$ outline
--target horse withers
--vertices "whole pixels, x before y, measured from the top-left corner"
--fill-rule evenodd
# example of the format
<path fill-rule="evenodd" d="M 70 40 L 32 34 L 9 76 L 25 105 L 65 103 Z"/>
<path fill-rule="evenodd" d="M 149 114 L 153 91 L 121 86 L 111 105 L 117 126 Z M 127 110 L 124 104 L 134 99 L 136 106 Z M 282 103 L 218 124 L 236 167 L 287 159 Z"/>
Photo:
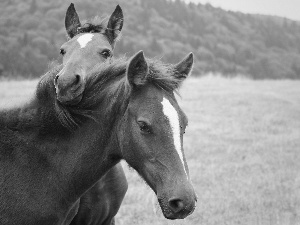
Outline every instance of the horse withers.
<path fill-rule="evenodd" d="M 177 103 L 173 93 L 181 84 L 189 74 L 193 64 L 193 54 L 189 55 L 176 65 L 166 65 L 158 61 L 146 60 L 141 51 L 129 60 L 119 60 L 113 59 L 109 62 L 105 62 L 94 68 L 94 72 L 88 73 L 84 93 L 81 101 L 75 105 L 63 104 L 57 100 L 53 80 L 60 70 L 56 68 L 42 77 L 37 87 L 35 97 L 27 104 L 10 110 L 0 111 L 0 224 L 6 225 L 25 224 L 64 224 L 69 212 L 73 210 L 80 197 L 95 184 L 114 166 L 123 158 L 141 175 L 157 195 L 162 211 L 166 218 L 173 219 L 182 219 L 192 213 L 195 207 L 196 195 L 190 181 L 188 168 L 183 151 L 183 135 L 187 122 L 187 118 Z"/>

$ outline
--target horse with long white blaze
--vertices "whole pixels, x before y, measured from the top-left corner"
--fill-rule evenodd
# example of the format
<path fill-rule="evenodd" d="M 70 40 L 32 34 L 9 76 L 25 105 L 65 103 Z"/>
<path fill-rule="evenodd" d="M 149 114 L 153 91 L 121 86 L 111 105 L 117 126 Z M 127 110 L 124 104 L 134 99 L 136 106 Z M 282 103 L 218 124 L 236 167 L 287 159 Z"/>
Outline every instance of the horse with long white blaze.
<path fill-rule="evenodd" d="M 176 102 L 173 92 L 189 74 L 193 64 L 193 55 L 189 54 L 186 58 L 172 69 L 164 67 L 165 73 L 159 70 L 162 76 L 159 76 L 155 70 L 149 70 L 147 63 L 144 59 L 142 53 L 138 53 L 134 58 L 128 68 L 128 75 L 133 70 L 132 74 L 138 74 L 128 78 L 134 93 L 131 97 L 127 110 L 126 123 L 123 123 L 123 130 L 132 130 L 133 132 L 122 132 L 120 139 L 123 144 L 121 148 L 127 149 L 131 148 L 133 151 L 124 151 L 123 156 L 130 165 L 138 171 L 157 195 L 162 210 L 165 217 L 170 219 L 183 218 L 193 211 L 195 204 L 196 197 L 189 180 L 188 170 L 183 153 L 183 134 L 187 124 L 187 118 Z M 139 98 L 142 94 L 146 98 Z"/>
<path fill-rule="evenodd" d="M 74 105 L 64 104 L 57 100 L 53 80 L 59 71 L 61 67 L 48 73 L 42 77 L 37 87 L 35 95 L 29 103 L 20 107 L 0 112 L 0 224 L 6 225 L 25 224 L 64 224 L 67 216 L 77 202 L 80 197 L 117 163 L 123 158 L 141 175 L 157 195 L 162 211 L 166 218 L 173 219 L 184 218 L 193 212 L 195 207 L 196 195 L 189 179 L 189 172 L 183 152 L 182 143 L 184 130 L 187 125 L 187 118 L 177 103 L 173 93 L 180 85 L 190 72 L 193 62 L 193 54 L 189 55 L 176 65 L 166 65 L 158 61 L 146 60 L 141 51 L 129 60 L 113 59 L 109 62 L 101 63 L 87 76 L 86 86 L 81 101 Z M 178 149 L 176 135 L 180 136 L 180 149 Z"/>

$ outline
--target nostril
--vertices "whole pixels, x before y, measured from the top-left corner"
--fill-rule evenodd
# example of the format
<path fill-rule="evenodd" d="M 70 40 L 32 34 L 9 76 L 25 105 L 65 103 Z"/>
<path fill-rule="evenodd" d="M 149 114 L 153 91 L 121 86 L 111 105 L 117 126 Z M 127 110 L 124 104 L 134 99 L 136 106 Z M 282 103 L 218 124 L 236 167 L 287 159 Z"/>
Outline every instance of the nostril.
<path fill-rule="evenodd" d="M 75 75 L 75 79 L 74 84 L 77 85 L 79 84 L 81 79 L 80 75 Z"/>
<path fill-rule="evenodd" d="M 170 199 L 169 202 L 169 206 L 174 213 L 177 213 L 183 210 L 184 208 L 184 204 L 182 200 L 178 198 L 172 198 L 174 199 Z"/>

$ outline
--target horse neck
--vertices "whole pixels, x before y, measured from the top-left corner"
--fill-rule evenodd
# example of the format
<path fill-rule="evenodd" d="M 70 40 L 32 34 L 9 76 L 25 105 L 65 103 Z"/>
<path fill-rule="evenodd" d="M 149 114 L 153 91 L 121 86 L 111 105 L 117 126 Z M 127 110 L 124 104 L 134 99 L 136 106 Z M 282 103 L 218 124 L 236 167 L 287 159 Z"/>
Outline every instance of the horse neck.
<path fill-rule="evenodd" d="M 100 123 L 95 126 L 94 122 L 84 125 L 74 133 L 68 141 L 67 152 L 63 160 L 63 164 L 60 169 L 64 177 L 69 177 L 64 188 L 67 190 L 65 198 L 71 202 L 76 200 L 88 189 L 95 183 L 112 167 L 120 160 L 118 153 L 118 146 L 115 140 L 115 132 L 104 128 L 106 124 Z M 99 128 L 100 125 L 103 129 Z"/>
<path fill-rule="evenodd" d="M 100 103 L 96 111 L 95 120 L 90 120 L 79 126 L 72 136 L 72 138 L 68 141 L 70 144 L 68 152 L 68 156 L 64 157 L 65 164 L 70 166 L 64 168 L 64 171 L 70 179 L 69 182 L 68 193 L 74 193 L 67 198 L 72 200 L 81 195 L 96 182 L 111 168 L 117 163 L 119 162 L 122 157 L 117 135 L 119 126 L 123 119 L 123 116 L 127 106 L 128 98 L 127 91 L 124 85 L 113 85 L 113 87 L 103 88 L 99 91 L 99 96 L 101 96 Z M 107 92 L 108 88 L 111 91 Z"/>

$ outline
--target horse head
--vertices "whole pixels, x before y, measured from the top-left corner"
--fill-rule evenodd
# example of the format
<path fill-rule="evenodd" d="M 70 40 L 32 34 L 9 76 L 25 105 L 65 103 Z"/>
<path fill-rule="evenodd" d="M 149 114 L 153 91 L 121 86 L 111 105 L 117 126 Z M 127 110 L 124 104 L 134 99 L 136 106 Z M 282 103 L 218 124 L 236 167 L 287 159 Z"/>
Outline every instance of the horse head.
<path fill-rule="evenodd" d="M 174 91 L 178 88 L 190 73 L 193 65 L 193 54 L 191 53 L 180 62 L 172 67 L 159 70 L 150 70 L 146 60 L 142 51 L 130 59 L 126 72 L 127 81 L 131 94 L 128 105 L 119 129 L 119 134 L 120 146 L 123 157 L 144 179 L 156 194 L 164 216 L 169 219 L 174 219 L 183 218 L 192 213 L 195 207 L 196 195 L 190 181 L 188 167 L 183 150 L 183 138 L 188 121 L 187 117 L 179 106 L 174 95 Z"/>
<path fill-rule="evenodd" d="M 105 26 L 103 20 L 100 24 L 88 23 L 81 25 L 78 15 L 72 3 L 67 10 L 65 20 L 65 26 L 70 40 L 65 43 L 61 46 L 60 53 L 63 57 L 63 68 L 57 75 L 54 81 L 56 89 L 57 98 L 61 103 L 73 105 L 77 103 L 81 100 L 83 92 L 85 88 L 86 77 L 87 71 L 100 62 L 102 62 L 108 59 L 112 56 L 116 40 L 123 26 L 123 15 L 121 7 L 118 5 L 110 17 L 107 26 Z"/>

